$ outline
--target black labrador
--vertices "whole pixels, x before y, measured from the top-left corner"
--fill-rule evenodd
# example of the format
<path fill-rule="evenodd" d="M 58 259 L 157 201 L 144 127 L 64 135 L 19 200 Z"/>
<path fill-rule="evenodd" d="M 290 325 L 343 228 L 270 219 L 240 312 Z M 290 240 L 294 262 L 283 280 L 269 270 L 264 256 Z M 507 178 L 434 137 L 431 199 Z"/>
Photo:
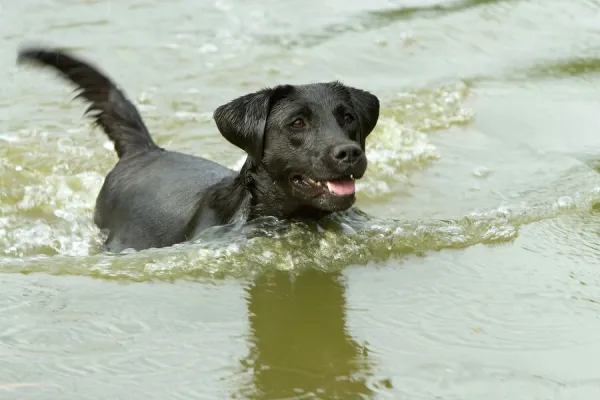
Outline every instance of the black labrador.
<path fill-rule="evenodd" d="M 292 220 L 314 220 L 349 208 L 355 203 L 355 180 L 360 179 L 366 171 L 365 139 L 375 127 L 379 116 L 379 99 L 371 93 L 335 82 L 276 86 L 242 96 L 217 108 L 213 116 L 219 131 L 227 140 L 247 153 L 247 158 L 239 173 L 206 159 L 163 149 L 154 142 L 136 107 L 110 79 L 91 64 L 67 52 L 43 46 L 31 46 L 19 50 L 18 62 L 52 67 L 77 87 L 78 97 L 90 103 L 86 112 L 103 130 L 114 144 L 119 160 L 107 176 L 97 198 L 94 219 L 95 224 L 108 235 L 105 244 L 106 251 L 117 252 L 132 248 L 136 250 L 169 246 L 195 238 L 199 232 L 209 227 L 268 216 Z"/>

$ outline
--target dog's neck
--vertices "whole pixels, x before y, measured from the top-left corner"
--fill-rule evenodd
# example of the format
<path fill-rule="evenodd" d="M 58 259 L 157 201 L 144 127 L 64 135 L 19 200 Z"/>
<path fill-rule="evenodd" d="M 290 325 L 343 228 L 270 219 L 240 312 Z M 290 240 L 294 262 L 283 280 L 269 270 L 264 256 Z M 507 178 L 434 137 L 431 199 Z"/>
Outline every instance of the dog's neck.
<path fill-rule="evenodd" d="M 211 208 L 217 212 L 220 224 L 233 222 L 236 218 L 236 214 L 242 209 L 244 220 L 251 220 L 265 216 L 294 220 L 319 219 L 331 213 L 316 208 L 304 205 L 290 199 L 289 195 L 279 186 L 273 180 L 266 170 L 260 165 L 254 164 L 251 160 L 247 159 L 238 175 L 214 186 L 209 200 Z"/>

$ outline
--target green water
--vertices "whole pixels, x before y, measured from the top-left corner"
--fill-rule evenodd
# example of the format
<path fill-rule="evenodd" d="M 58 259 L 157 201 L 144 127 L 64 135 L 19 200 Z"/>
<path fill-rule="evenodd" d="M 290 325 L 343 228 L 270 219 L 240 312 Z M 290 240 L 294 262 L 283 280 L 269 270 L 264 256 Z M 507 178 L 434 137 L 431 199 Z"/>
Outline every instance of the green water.
<path fill-rule="evenodd" d="M 451 400 L 542 399 L 597 400 L 600 396 L 600 44 L 600 1 L 584 0 L 423 0 L 189 1 L 35 0 L 0 4 L 0 220 L 0 399 L 364 399 Z M 70 101 L 72 89 L 49 72 L 15 67 L 16 48 L 25 41 L 42 41 L 70 48 L 96 62 L 136 101 L 156 141 L 163 147 L 204 156 L 232 167 L 240 166 L 243 154 L 220 137 L 210 116 L 216 107 L 235 97 L 268 85 L 339 79 L 377 94 L 383 103 L 380 123 L 368 140 L 369 171 L 359 186 L 357 209 L 314 226 L 292 226 L 268 221 L 256 228 L 268 234 L 247 241 L 221 228 L 206 233 L 198 243 L 114 256 L 99 253 L 100 235 L 92 223 L 93 203 L 104 177 L 117 159 L 106 138 L 82 119 L 83 104 Z"/>

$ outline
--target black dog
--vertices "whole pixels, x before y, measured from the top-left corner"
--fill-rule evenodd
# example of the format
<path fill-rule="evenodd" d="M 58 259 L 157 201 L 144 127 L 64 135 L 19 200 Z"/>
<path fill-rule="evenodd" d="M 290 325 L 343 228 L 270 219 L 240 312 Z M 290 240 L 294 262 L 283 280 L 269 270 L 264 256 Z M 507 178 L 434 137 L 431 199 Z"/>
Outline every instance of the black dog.
<path fill-rule="evenodd" d="M 101 127 L 114 144 L 119 160 L 107 176 L 96 202 L 94 223 L 109 235 L 104 245 L 108 251 L 117 252 L 130 248 L 138 250 L 154 247 L 163 247 L 193 239 L 199 232 L 211 226 L 227 224 L 240 219 L 247 221 L 264 215 L 295 220 L 314 220 L 351 207 L 355 201 L 355 179 L 360 179 L 366 171 L 365 140 L 374 128 L 379 116 L 379 99 L 370 93 L 335 82 L 310 84 L 301 86 L 283 85 L 265 89 L 243 96 L 217 108 L 213 115 L 220 133 L 230 142 L 246 152 L 249 156 L 239 173 L 205 159 L 162 149 L 154 142 L 137 109 L 111 80 L 89 63 L 63 51 L 40 47 L 32 47 L 19 50 L 18 61 L 52 67 L 78 87 L 78 97 L 91 103 L 86 113 Z"/>

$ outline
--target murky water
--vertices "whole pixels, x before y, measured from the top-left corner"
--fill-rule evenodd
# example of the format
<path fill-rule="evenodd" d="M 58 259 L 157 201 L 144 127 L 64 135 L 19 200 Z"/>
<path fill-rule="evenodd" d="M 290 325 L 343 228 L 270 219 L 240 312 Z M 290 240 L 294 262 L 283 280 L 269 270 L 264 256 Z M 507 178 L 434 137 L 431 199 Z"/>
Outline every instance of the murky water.
<path fill-rule="evenodd" d="M 0 399 L 488 399 L 600 399 L 600 124 L 600 0 L 490 0 L 258 1 L 36 0 L 1 3 L 0 189 Z M 93 205 L 102 180 L 117 158 L 104 136 L 82 119 L 83 104 L 71 101 L 70 88 L 49 72 L 15 67 L 16 47 L 24 41 L 43 41 L 75 49 L 109 73 L 136 100 L 158 144 L 237 166 L 244 155 L 218 135 L 210 113 L 231 98 L 267 85 L 337 79 L 375 92 L 382 100 L 382 117 L 368 141 L 369 171 L 359 187 L 358 209 L 308 227 L 265 220 L 244 229 L 260 233 L 249 240 L 228 226 L 209 231 L 197 243 L 116 256 L 99 253 L 100 236 L 92 223 Z"/>

